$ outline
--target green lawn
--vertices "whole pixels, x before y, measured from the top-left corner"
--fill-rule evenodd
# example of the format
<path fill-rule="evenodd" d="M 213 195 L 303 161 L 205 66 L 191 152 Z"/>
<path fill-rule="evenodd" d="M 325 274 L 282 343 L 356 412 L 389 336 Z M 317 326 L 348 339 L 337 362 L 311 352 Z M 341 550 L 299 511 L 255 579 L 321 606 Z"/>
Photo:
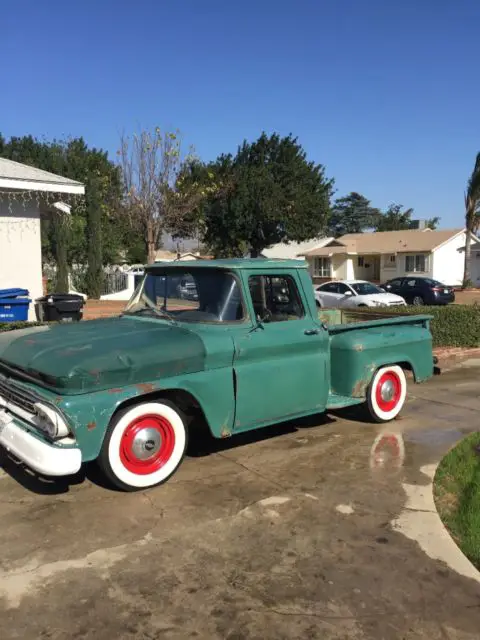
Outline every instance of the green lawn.
<path fill-rule="evenodd" d="M 435 501 L 440 517 L 463 552 L 478 569 L 480 569 L 480 453 L 476 453 L 475 447 L 480 444 L 480 433 L 476 432 L 467 437 L 448 453 L 439 466 L 436 474 L 434 486 Z"/>

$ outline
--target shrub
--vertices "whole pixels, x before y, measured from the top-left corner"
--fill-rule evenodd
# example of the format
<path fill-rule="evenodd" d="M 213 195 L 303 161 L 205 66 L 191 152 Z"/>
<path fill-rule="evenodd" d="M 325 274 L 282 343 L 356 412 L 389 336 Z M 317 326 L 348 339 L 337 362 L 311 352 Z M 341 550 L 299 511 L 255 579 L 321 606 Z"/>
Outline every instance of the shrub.
<path fill-rule="evenodd" d="M 17 322 L 0 323 L 0 332 L 3 332 L 39 326 L 46 323 L 34 322 L 26 322 L 21 321 Z"/>
<path fill-rule="evenodd" d="M 434 347 L 480 347 L 480 307 L 476 305 L 447 305 L 445 306 L 403 307 L 366 308 L 361 310 L 376 316 L 389 315 L 432 315 L 431 329 Z"/>

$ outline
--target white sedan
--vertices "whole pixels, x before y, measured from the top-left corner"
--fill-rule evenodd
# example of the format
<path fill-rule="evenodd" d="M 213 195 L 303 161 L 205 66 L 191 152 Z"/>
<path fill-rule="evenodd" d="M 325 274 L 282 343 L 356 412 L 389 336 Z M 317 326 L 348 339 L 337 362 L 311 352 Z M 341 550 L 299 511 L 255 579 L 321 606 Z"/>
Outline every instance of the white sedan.
<path fill-rule="evenodd" d="M 314 288 L 314 292 L 318 307 L 326 308 L 334 308 L 341 307 L 345 308 L 366 307 L 389 306 L 405 306 L 406 302 L 402 297 L 388 292 L 369 282 L 360 280 L 346 280 L 342 281 L 333 281 L 322 284 Z"/>

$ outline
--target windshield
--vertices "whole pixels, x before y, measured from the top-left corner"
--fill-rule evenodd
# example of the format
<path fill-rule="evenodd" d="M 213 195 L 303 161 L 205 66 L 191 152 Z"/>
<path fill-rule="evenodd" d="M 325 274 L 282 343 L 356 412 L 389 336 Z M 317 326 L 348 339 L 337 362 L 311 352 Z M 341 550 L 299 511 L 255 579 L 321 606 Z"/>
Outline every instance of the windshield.
<path fill-rule="evenodd" d="M 354 283 L 350 285 L 358 295 L 371 295 L 385 293 L 382 289 L 370 283 L 366 282 L 357 282 L 359 283 Z"/>
<path fill-rule="evenodd" d="M 127 306 L 124 313 L 129 315 L 140 314 L 163 317 L 171 321 L 188 322 L 206 322 L 221 323 L 242 321 L 244 317 L 244 308 L 240 288 L 235 277 L 227 271 L 213 268 L 201 268 L 188 270 L 171 268 L 167 270 L 147 272 Z"/>

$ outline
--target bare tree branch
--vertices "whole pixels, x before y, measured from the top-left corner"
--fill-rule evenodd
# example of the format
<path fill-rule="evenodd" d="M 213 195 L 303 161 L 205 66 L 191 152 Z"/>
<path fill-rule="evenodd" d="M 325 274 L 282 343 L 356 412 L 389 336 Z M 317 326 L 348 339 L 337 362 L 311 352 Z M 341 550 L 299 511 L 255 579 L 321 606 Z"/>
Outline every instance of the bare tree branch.
<path fill-rule="evenodd" d="M 141 233 L 146 246 L 149 264 L 154 262 L 156 250 L 160 245 L 163 232 L 167 231 L 179 237 L 191 235 L 196 222 L 194 214 L 203 196 L 204 190 L 197 181 L 181 181 L 182 171 L 194 158 L 192 150 L 183 157 L 180 132 L 161 132 L 158 126 L 153 132 L 143 131 L 130 137 L 123 135 L 120 141 L 120 149 L 119 153 L 124 183 L 124 211 L 134 229 Z"/>

